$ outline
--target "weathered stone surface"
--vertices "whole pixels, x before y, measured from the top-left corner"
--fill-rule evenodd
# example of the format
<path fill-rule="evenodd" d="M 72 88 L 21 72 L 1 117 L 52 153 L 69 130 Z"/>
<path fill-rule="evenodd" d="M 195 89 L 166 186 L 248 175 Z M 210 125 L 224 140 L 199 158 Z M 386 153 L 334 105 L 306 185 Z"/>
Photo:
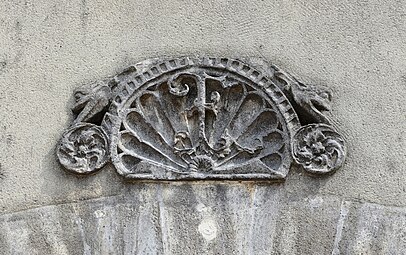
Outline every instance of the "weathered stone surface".
<path fill-rule="evenodd" d="M 364 203 L 344 201 L 341 208 L 340 218 L 337 225 L 336 239 L 334 249 L 332 254 L 404 254 L 406 251 L 406 208 L 399 208 L 368 203 Z"/>
<path fill-rule="evenodd" d="M 261 253 L 294 253 L 299 247 L 305 251 L 315 251 L 322 242 L 326 244 L 319 249 L 329 254 L 336 249 L 338 254 L 364 253 L 399 254 L 405 253 L 403 241 L 403 211 L 406 206 L 406 157 L 405 120 L 406 29 L 404 1 L 373 0 L 365 1 L 330 1 L 310 0 L 280 1 L 183 1 L 173 0 L 149 1 L 75 0 L 69 1 L 47 0 L 25 1 L 1 0 L 0 7 L 0 212 L 2 219 L 0 235 L 0 253 L 33 254 L 84 254 L 108 253 L 108 235 L 121 228 L 126 241 L 116 250 L 128 252 L 139 249 L 143 253 L 160 253 L 162 249 L 156 217 L 158 183 L 125 182 L 109 163 L 97 174 L 84 177 L 64 171 L 56 158 L 55 147 L 64 129 L 72 123 L 71 107 L 76 103 L 71 94 L 76 89 L 122 71 L 125 67 L 151 57 L 168 56 L 226 56 L 232 58 L 240 56 L 260 56 L 301 79 L 304 84 L 325 85 L 332 91 L 331 113 L 324 114 L 348 144 L 348 153 L 343 169 L 330 176 L 315 178 L 293 168 L 283 184 L 258 184 L 256 197 L 263 196 L 255 212 L 258 218 L 246 218 L 247 210 L 239 210 L 232 218 L 238 225 L 226 229 L 238 229 L 237 250 Z M 119 228 L 109 217 L 98 229 L 91 203 L 100 201 L 98 209 L 122 203 L 105 201 L 134 190 L 127 200 L 139 201 L 137 194 L 142 194 L 140 205 L 148 206 L 140 218 L 134 210 L 131 219 L 123 220 L 125 227 Z M 251 204 L 243 190 L 253 190 L 249 184 L 222 182 L 224 194 L 234 194 L 240 197 L 228 195 L 227 202 L 241 208 Z M 309 208 L 298 202 L 321 197 L 325 204 L 332 203 L 332 221 L 319 211 L 320 220 L 312 218 Z M 204 239 L 198 231 L 200 221 L 196 219 L 196 236 L 185 241 L 171 237 L 168 247 L 194 247 L 198 250 Z M 299 219 L 298 226 L 273 218 L 285 205 L 293 209 L 286 218 Z M 216 183 L 176 182 L 162 189 L 168 192 L 172 186 L 188 184 L 195 191 Z M 181 222 L 191 216 L 179 210 L 171 216 Z M 82 234 L 73 219 L 78 214 L 86 228 Z M 206 192 L 206 206 L 217 204 L 215 196 Z M 87 214 L 69 209 L 77 204 L 88 210 Z M 342 201 L 351 201 L 347 215 L 341 207 Z M 260 59 L 251 58 L 254 66 L 266 66 Z M 251 228 L 253 236 L 247 239 L 245 230 Z M 93 237 L 94 232 L 105 236 L 103 240 Z M 274 233 L 286 234 L 287 239 L 281 239 Z M 171 207 L 171 200 L 164 200 L 166 207 Z M 52 215 L 38 222 L 42 215 Z M 279 202 L 279 197 L 286 197 L 286 201 Z M 287 201 L 297 201 L 296 207 Z M 284 241 L 285 246 L 274 242 Z M 282 226 L 291 231 L 281 231 Z M 317 245 L 310 244 L 311 237 Z M 84 239 L 89 244 L 85 250 Z M 328 224 L 336 221 L 336 227 Z M 5 220 L 12 218 L 21 222 Z M 371 218 L 376 213 L 378 220 Z M 139 222 L 145 224 L 138 229 Z"/>
<path fill-rule="evenodd" d="M 2 254 L 26 254 L 26 250 L 33 254 L 402 254 L 406 249 L 406 209 L 367 203 L 352 202 L 329 196 L 312 196 L 295 199 L 284 197 L 277 186 L 251 186 L 220 184 L 196 185 L 144 184 L 124 191 L 121 195 L 67 204 L 47 206 L 4 215 L 0 216 Z"/>

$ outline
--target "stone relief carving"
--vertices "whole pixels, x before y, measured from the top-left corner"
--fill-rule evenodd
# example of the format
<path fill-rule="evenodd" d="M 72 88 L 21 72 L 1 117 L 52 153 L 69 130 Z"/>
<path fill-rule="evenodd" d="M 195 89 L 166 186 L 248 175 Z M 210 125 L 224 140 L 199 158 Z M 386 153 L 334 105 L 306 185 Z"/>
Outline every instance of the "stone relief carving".
<path fill-rule="evenodd" d="M 189 179 L 284 179 L 293 161 L 301 165 L 307 172 L 318 174 L 330 173 L 342 166 L 346 152 L 343 139 L 332 127 L 323 112 L 330 109 L 331 93 L 327 88 L 305 85 L 274 65 L 263 71 L 237 59 L 198 57 L 182 57 L 184 58 L 147 60 L 131 67 L 112 78 L 74 91 L 75 103 L 72 110 L 76 116 L 72 124 L 64 133 L 57 147 L 57 155 L 61 164 L 70 171 L 81 174 L 96 172 L 110 160 L 120 174 L 128 178 L 172 180 Z"/>
<path fill-rule="evenodd" d="M 299 163 L 308 171 L 312 173 L 327 173 L 335 170 L 342 165 L 346 153 L 343 139 L 332 127 L 324 124 L 311 124 L 305 126 L 298 131 L 293 138 L 294 142 L 292 145 L 293 157 Z"/>
<path fill-rule="evenodd" d="M 84 174 L 91 172 L 104 166 L 108 158 L 108 139 L 101 127 L 89 123 L 81 123 L 73 126 L 64 133 L 62 137 L 60 146 L 57 152 L 57 154 L 61 164 L 67 169 L 77 173 Z"/>

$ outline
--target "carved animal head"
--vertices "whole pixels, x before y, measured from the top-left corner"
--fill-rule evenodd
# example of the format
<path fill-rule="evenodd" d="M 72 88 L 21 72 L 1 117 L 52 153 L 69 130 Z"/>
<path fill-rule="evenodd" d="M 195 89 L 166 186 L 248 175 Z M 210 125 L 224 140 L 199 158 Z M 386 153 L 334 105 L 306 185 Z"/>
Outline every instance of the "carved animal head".
<path fill-rule="evenodd" d="M 83 98 L 86 98 L 92 95 L 96 91 L 97 91 L 101 84 L 95 83 L 89 85 L 80 87 L 75 90 L 74 93 L 75 101 L 78 102 L 83 100 Z"/>
<path fill-rule="evenodd" d="M 308 92 L 307 95 L 309 99 L 309 103 L 311 107 L 318 110 L 319 111 L 330 111 L 331 109 L 331 104 L 330 106 L 331 101 L 332 93 L 330 89 L 326 87 L 322 86 L 318 86 L 308 85 L 306 91 Z"/>
<path fill-rule="evenodd" d="M 303 116 L 305 116 L 312 122 L 320 122 L 329 123 L 328 118 L 321 113 L 324 111 L 329 111 L 331 108 L 330 104 L 331 102 L 332 93 L 330 89 L 326 87 L 322 86 L 306 85 L 301 82 L 289 74 L 285 72 L 274 66 L 276 70 L 275 75 L 274 73 L 277 83 L 277 85 L 285 92 L 288 97 L 290 96 L 297 105 L 296 110 L 303 111 Z"/>
<path fill-rule="evenodd" d="M 99 82 L 101 83 L 95 83 L 85 86 L 76 89 L 74 93 L 75 103 L 72 109 L 75 113 L 82 111 L 83 108 L 91 101 L 97 101 L 101 99 L 107 100 L 107 102 L 110 98 L 110 95 L 111 91 L 109 86 L 105 83 L 103 82 Z"/>
<path fill-rule="evenodd" d="M 332 92 L 329 88 L 322 86 L 306 85 L 299 81 L 295 78 L 289 74 L 281 70 L 275 66 L 275 68 L 279 71 L 275 72 L 275 76 L 280 83 L 281 81 L 281 88 L 286 91 L 290 90 L 293 94 L 295 101 L 301 105 L 302 103 L 306 103 L 314 109 L 316 109 L 319 111 L 328 111 L 331 109 L 330 105 Z"/>

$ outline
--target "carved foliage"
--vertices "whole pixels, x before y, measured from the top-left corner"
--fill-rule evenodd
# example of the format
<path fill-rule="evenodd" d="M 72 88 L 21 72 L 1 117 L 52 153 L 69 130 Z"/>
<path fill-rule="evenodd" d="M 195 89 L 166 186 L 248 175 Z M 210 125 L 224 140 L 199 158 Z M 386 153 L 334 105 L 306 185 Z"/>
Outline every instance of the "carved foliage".
<path fill-rule="evenodd" d="M 342 166 L 343 165 L 346 153 L 343 138 L 334 130 L 330 126 L 322 124 L 311 124 L 301 128 L 295 135 L 292 141 L 292 145 L 293 155 L 296 161 L 304 167 L 308 172 L 319 174 L 328 173 L 333 171 Z"/>
<path fill-rule="evenodd" d="M 57 152 L 58 157 L 62 165 L 67 169 L 77 173 L 84 174 L 90 173 L 103 167 L 107 161 L 108 157 L 107 148 L 108 150 L 108 145 L 107 138 L 101 128 L 92 124 L 87 123 L 76 125 L 67 130 L 62 136 Z"/>
<path fill-rule="evenodd" d="M 130 178 L 157 179 L 204 179 L 208 178 L 237 179 L 255 178 L 280 179 L 286 176 L 293 158 L 308 171 L 314 173 L 326 173 L 334 170 L 342 165 L 345 154 L 344 144 L 341 137 L 329 126 L 317 124 L 301 127 L 296 111 L 303 114 L 302 122 L 329 123 L 321 111 L 328 110 L 331 96 L 328 89 L 305 85 L 273 65 L 267 75 L 238 60 L 222 58 L 178 58 L 180 59 L 146 61 L 136 65 L 111 79 L 76 91 L 76 103 L 73 109 L 77 116 L 72 125 L 63 135 L 57 150 L 59 160 L 65 168 L 78 173 L 90 173 L 100 168 L 110 159 L 120 174 Z"/>

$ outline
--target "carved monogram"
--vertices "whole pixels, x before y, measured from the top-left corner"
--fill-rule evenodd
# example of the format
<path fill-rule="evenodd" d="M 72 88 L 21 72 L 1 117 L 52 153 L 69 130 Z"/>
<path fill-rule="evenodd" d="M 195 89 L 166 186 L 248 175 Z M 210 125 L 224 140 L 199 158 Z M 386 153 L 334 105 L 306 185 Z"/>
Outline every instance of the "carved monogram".
<path fill-rule="evenodd" d="M 147 60 L 131 67 L 113 78 L 79 89 L 75 93 L 76 102 L 73 108 L 76 117 L 71 126 L 63 135 L 57 149 L 58 159 L 66 169 L 81 174 L 92 173 L 111 161 L 121 175 L 129 178 L 173 180 L 182 179 L 282 179 L 286 177 L 293 160 L 312 173 L 330 173 L 344 164 L 345 148 L 343 138 L 329 124 L 329 120 L 321 113 L 330 108 L 331 92 L 326 88 L 305 85 L 273 65 L 263 72 L 240 60 L 224 58 L 185 58 Z"/>

